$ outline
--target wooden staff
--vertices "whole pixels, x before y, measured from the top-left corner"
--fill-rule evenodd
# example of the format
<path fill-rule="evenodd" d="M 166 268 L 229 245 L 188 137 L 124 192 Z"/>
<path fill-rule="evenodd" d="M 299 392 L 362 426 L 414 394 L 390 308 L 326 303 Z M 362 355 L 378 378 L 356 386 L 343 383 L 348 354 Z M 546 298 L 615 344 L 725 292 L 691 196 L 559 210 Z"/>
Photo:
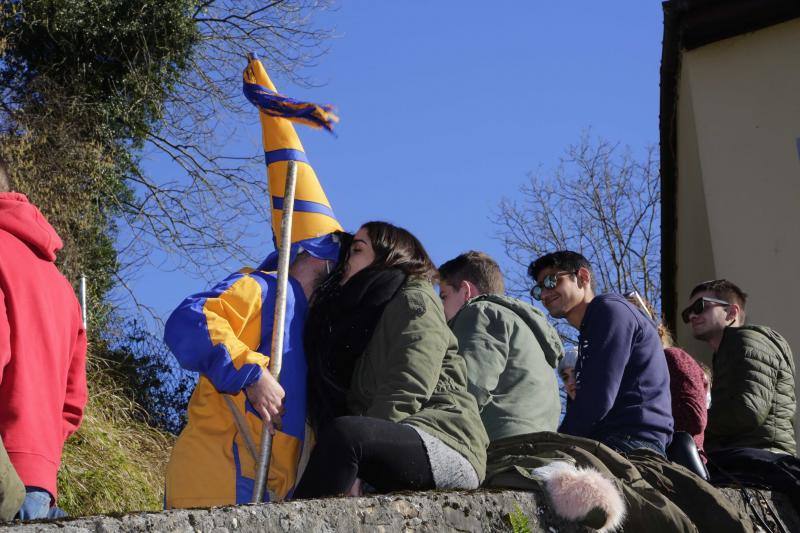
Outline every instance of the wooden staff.
<path fill-rule="evenodd" d="M 277 272 L 277 288 L 270 362 L 269 367 L 272 376 L 278 381 L 281 372 L 289 267 L 291 252 L 291 234 L 297 176 L 297 169 L 295 161 L 288 161 L 286 183 L 285 187 Z M 264 423 L 261 438 L 261 444 L 257 464 L 257 468 L 253 492 L 253 503 L 258 503 L 262 501 L 267 480 L 272 448 L 272 436 L 269 431 L 266 423 Z"/>

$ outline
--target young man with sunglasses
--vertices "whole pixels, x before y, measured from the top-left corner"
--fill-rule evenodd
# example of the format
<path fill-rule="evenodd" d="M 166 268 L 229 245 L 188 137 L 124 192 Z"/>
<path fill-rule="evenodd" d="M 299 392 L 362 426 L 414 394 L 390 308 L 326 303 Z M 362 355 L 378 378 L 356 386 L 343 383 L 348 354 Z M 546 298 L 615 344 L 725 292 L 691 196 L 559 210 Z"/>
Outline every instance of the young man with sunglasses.
<path fill-rule="evenodd" d="M 562 318 L 579 331 L 578 354 L 575 370 L 576 389 L 574 397 L 567 400 L 566 414 L 559 429 L 563 433 L 598 440 L 618 451 L 625 453 L 642 448 L 653 450 L 663 456 L 672 436 L 673 428 L 668 368 L 655 325 L 642 312 L 619 294 L 595 295 L 593 271 L 587 260 L 576 252 L 558 251 L 539 258 L 530 265 L 528 272 L 535 282 L 531 295 L 541 302 L 553 318 Z"/>
<path fill-rule="evenodd" d="M 776 453 L 796 455 L 794 423 L 795 405 L 794 363 L 791 349 L 783 337 L 769 327 L 745 324 L 745 307 L 747 295 L 731 281 L 720 279 L 699 284 L 691 292 L 689 305 L 682 313 L 682 320 L 689 325 L 695 338 L 707 342 L 714 352 L 711 400 L 704 445 L 712 458 L 715 451 L 736 448 L 754 448 Z"/>

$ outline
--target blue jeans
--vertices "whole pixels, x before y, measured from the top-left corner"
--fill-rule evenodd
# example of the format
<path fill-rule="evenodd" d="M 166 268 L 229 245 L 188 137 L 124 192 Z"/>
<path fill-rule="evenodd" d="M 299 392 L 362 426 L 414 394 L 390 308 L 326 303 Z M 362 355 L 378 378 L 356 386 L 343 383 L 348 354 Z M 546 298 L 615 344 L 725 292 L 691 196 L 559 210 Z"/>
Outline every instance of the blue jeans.
<path fill-rule="evenodd" d="M 49 519 L 62 518 L 68 516 L 64 511 L 56 506 L 51 506 L 51 496 L 48 491 L 35 487 L 26 487 L 26 496 L 22 505 L 15 518 L 19 520 L 26 520 Z"/>
<path fill-rule="evenodd" d="M 647 449 L 655 452 L 666 458 L 666 452 L 660 442 L 655 441 L 651 441 L 633 437 L 629 435 L 612 435 L 603 439 L 601 442 L 618 452 L 626 454 L 638 449 Z"/>

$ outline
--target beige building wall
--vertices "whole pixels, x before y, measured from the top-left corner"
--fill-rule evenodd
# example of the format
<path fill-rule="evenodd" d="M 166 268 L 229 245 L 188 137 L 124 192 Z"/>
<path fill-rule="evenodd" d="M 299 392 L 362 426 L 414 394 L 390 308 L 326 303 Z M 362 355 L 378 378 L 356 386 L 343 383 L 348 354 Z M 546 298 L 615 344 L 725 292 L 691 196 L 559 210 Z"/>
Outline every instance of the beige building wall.
<path fill-rule="evenodd" d="M 679 310 L 686 304 L 690 290 L 697 282 L 724 277 L 733 281 L 749 294 L 747 309 L 749 322 L 772 326 L 787 338 L 794 351 L 796 364 L 800 355 L 800 19 L 704 46 L 682 54 L 678 99 L 677 260 L 676 284 Z M 710 350 L 693 340 L 688 329 L 678 319 L 677 341 L 702 360 L 710 362 Z"/>

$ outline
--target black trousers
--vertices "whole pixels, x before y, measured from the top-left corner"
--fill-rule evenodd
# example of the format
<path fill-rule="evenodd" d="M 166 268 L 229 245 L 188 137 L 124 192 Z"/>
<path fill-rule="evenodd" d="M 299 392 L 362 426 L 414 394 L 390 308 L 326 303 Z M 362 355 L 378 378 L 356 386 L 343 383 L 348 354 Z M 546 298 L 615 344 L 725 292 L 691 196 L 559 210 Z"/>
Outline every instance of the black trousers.
<path fill-rule="evenodd" d="M 712 484 L 720 486 L 740 486 L 762 488 L 782 492 L 788 495 L 796 512 L 800 515 L 800 459 L 794 456 L 772 452 L 765 450 L 750 448 L 733 448 L 707 452 L 708 460 L 708 467 Z"/>
<path fill-rule="evenodd" d="M 339 495 L 348 491 L 358 477 L 383 493 L 399 490 L 427 490 L 435 487 L 428 457 L 423 441 L 415 430 L 406 425 L 368 417 L 347 416 L 336 418 L 321 431 L 316 446 L 312 452 L 308 465 L 294 493 L 294 499 L 300 499 Z"/>
<path fill-rule="evenodd" d="M 786 492 L 796 492 L 800 490 L 800 460 L 796 457 L 786 454 L 781 454 L 759 449 L 749 448 L 733 448 L 707 452 L 709 470 L 714 484 L 735 486 L 739 484 L 771 489 Z"/>

